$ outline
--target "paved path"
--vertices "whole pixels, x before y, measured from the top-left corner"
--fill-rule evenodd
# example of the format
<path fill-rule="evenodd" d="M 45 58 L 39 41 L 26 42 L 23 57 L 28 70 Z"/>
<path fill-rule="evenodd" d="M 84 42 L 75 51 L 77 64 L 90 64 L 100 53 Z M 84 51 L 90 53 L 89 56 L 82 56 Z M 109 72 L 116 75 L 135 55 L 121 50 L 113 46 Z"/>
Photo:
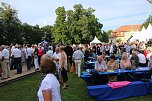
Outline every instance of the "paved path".
<path fill-rule="evenodd" d="M 17 70 L 16 72 L 16 68 L 15 70 L 11 70 L 10 73 L 10 77 L 12 77 L 4 80 L 1 80 L 2 77 L 0 77 L 0 86 L 8 83 L 14 80 L 20 78 L 21 80 L 23 76 L 24 77 L 30 74 L 36 73 L 34 67 L 31 68 L 31 70 L 27 70 L 26 65 L 22 66 L 22 74 L 16 74 Z"/>

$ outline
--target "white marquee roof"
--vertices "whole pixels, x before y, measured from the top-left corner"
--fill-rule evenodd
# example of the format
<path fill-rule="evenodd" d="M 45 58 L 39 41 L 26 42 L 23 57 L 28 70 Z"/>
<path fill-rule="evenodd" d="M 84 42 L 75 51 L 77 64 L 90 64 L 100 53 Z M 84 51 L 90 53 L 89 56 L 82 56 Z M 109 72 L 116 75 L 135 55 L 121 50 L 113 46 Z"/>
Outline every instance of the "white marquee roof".
<path fill-rule="evenodd" d="M 96 36 L 94 38 L 90 43 L 91 44 L 95 43 L 93 44 L 101 43 L 102 43 L 102 42 L 98 40 Z"/>

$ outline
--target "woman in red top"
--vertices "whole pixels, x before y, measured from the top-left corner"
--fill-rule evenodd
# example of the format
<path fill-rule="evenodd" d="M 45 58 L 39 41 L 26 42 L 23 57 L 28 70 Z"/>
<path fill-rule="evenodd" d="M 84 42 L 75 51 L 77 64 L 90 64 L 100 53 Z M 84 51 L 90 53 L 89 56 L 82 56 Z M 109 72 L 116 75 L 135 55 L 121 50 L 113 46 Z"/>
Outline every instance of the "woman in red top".
<path fill-rule="evenodd" d="M 144 54 L 146 58 L 148 53 L 146 49 L 145 48 L 144 53 Z"/>
<path fill-rule="evenodd" d="M 40 61 L 43 54 L 44 54 L 43 50 L 41 46 L 39 46 L 38 51 L 38 62 L 40 66 Z"/>

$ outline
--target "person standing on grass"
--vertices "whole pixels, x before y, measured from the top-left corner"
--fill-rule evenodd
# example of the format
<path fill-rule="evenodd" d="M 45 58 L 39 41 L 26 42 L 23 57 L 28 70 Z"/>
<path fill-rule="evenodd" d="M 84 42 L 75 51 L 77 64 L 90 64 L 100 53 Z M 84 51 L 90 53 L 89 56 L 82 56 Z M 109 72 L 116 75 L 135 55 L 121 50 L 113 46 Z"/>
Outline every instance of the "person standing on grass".
<path fill-rule="evenodd" d="M 38 50 L 37 45 L 35 45 L 35 49 L 33 55 L 34 53 L 34 61 L 35 71 L 38 71 L 39 69 L 38 56 Z"/>
<path fill-rule="evenodd" d="M 26 50 L 25 48 L 26 57 L 27 69 L 28 70 L 32 69 L 31 68 L 32 56 L 33 52 L 31 46 L 29 45 L 28 44 Z"/>
<path fill-rule="evenodd" d="M 58 46 L 55 50 L 55 52 L 52 57 L 52 59 L 56 65 L 57 73 L 57 75 L 56 75 L 59 81 L 62 82 L 61 77 L 60 69 L 59 64 L 59 60 L 61 53 L 60 52 L 60 48 Z"/>
<path fill-rule="evenodd" d="M 75 63 L 76 75 L 77 73 L 79 78 L 80 77 L 81 69 L 81 63 L 84 57 L 84 53 L 83 55 L 82 50 L 81 52 L 79 47 L 76 48 L 78 49 L 74 52 L 72 57 L 73 57 Z"/>
<path fill-rule="evenodd" d="M 66 53 L 68 60 L 68 61 L 70 64 L 71 67 L 73 62 L 72 60 L 73 50 L 73 48 L 69 45 L 67 45 L 64 50 Z"/>
<path fill-rule="evenodd" d="M 22 72 L 21 59 L 21 54 L 22 56 L 21 50 L 20 50 L 18 45 L 16 43 L 15 47 L 16 48 L 12 50 L 12 58 L 14 58 L 14 64 L 16 69 L 17 67 L 17 74 L 21 74 Z"/>
<path fill-rule="evenodd" d="M 58 80 L 57 79 L 54 74 L 56 73 L 56 67 L 55 63 L 51 60 L 51 57 L 46 54 L 42 56 L 41 61 L 41 72 L 44 76 L 43 80 L 42 80 L 37 93 L 39 101 L 61 101 L 60 88 L 60 84 Z"/>
<path fill-rule="evenodd" d="M 9 58 L 9 50 L 5 48 L 7 47 L 4 45 L 1 46 L 2 49 L 1 53 L 2 57 L 1 62 L 2 67 L 2 71 L 3 75 L 2 76 L 3 78 L 1 79 L 5 79 L 10 78 L 10 71 Z"/>
<path fill-rule="evenodd" d="M 10 55 L 10 70 L 16 69 L 13 56 L 12 55 L 13 50 L 15 49 L 15 46 L 11 46 Z"/>
<path fill-rule="evenodd" d="M 39 45 L 38 52 L 38 62 L 40 66 L 40 64 L 41 58 L 44 53 L 44 52 L 41 45 Z"/>
<path fill-rule="evenodd" d="M 49 46 L 48 49 L 49 50 L 45 53 L 51 57 L 53 56 L 53 52 L 51 46 Z"/>
<path fill-rule="evenodd" d="M 60 52 L 61 54 L 59 60 L 59 66 L 61 70 L 61 74 L 63 82 L 63 88 L 61 89 L 66 89 L 68 87 L 68 83 L 66 82 L 68 82 L 67 69 L 67 56 L 65 52 L 64 51 L 64 47 L 62 47 L 64 46 L 60 47 Z"/>

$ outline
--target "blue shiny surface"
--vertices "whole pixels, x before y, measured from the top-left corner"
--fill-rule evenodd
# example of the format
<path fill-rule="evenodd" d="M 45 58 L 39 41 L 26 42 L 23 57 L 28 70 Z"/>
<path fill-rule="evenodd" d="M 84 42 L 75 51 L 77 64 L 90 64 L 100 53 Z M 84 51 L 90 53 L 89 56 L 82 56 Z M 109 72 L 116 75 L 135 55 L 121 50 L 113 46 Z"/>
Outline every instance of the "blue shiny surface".
<path fill-rule="evenodd" d="M 141 74 L 145 72 L 148 72 L 149 71 L 149 67 L 138 67 L 137 69 L 133 70 L 119 69 L 115 70 L 112 72 L 99 72 L 99 71 L 97 72 L 101 75 L 107 75 L 114 74 L 119 75 L 123 73 L 128 73 Z M 81 78 L 86 81 L 87 80 L 91 78 L 92 76 L 93 75 L 88 73 L 88 72 L 85 71 L 81 73 Z M 90 69 L 92 71 L 96 71 L 94 69 Z"/>
<path fill-rule="evenodd" d="M 135 81 L 128 85 L 127 86 L 115 89 L 112 89 L 110 86 L 106 85 L 108 84 L 104 85 L 88 86 L 87 89 L 88 87 L 88 94 L 89 96 L 93 96 L 98 100 L 116 100 L 129 97 L 134 96 L 140 96 L 148 94 L 152 94 L 152 81 L 150 82 Z"/>

